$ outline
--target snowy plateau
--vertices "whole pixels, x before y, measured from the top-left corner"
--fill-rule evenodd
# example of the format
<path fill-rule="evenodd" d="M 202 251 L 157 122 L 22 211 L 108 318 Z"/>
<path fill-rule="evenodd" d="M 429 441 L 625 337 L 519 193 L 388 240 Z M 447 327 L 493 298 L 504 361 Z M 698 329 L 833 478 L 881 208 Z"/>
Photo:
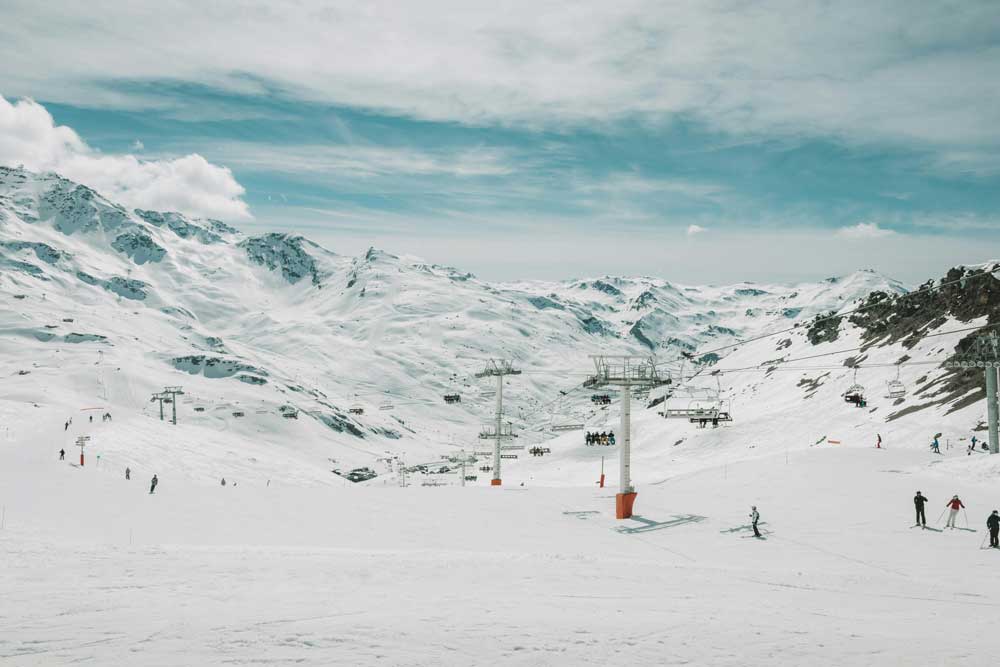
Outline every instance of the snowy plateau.
<path fill-rule="evenodd" d="M 464 271 L 374 249 L 351 258 L 291 234 L 248 235 L 218 221 L 127 208 L 56 175 L 0 167 L 0 555 L 0 663 L 14 665 L 279 665 L 988 665 L 1000 650 L 1000 551 L 983 548 L 986 517 L 1000 505 L 1000 460 L 968 445 L 987 436 L 982 372 L 948 369 L 943 364 L 1000 317 L 1000 285 L 993 262 L 958 268 L 913 287 L 868 270 L 813 283 L 687 286 L 652 277 L 600 277 L 551 282 L 489 283 Z M 672 382 L 633 399 L 631 477 L 638 494 L 632 519 L 615 520 L 619 445 L 586 445 L 586 432 L 619 433 L 619 393 L 582 387 L 600 354 L 655 356 Z M 514 434 L 499 486 L 490 486 L 491 442 L 478 437 L 495 416 L 497 380 L 476 377 L 492 359 L 508 359 L 522 373 L 503 380 L 504 417 Z M 715 427 L 660 415 L 718 405 L 733 417 Z M 943 529 L 945 503 L 957 493 L 966 506 L 955 529 Z M 913 527 L 916 490 L 929 497 L 927 530 Z M 863 408 L 844 402 L 844 392 L 854 383 L 866 387 Z M 751 505 L 760 510 L 763 537 L 755 540 L 748 524 Z M 861 316 L 816 319 L 864 306 Z"/>

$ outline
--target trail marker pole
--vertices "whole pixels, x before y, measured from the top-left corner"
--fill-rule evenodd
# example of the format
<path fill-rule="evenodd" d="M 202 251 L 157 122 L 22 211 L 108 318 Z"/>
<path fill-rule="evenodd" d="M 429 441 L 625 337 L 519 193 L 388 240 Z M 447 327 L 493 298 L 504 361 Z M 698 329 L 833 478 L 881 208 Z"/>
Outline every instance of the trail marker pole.
<path fill-rule="evenodd" d="M 605 484 L 605 480 L 604 463 L 605 458 L 603 455 L 601 458 L 601 469 L 599 483 L 599 488 L 604 488 Z"/>
<path fill-rule="evenodd" d="M 85 463 L 84 452 L 84 448 L 90 439 L 90 436 L 83 435 L 77 438 L 76 446 L 80 447 L 80 466 L 83 467 Z"/>

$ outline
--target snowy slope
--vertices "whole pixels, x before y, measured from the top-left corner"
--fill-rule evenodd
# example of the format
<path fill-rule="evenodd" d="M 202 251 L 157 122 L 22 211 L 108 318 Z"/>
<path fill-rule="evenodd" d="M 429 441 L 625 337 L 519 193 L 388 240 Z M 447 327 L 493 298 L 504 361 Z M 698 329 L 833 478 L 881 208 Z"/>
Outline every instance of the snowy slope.
<path fill-rule="evenodd" d="M 554 422 L 584 418 L 590 404 L 578 393 L 560 403 L 558 390 L 576 387 L 590 368 L 590 353 L 638 353 L 673 359 L 795 323 L 852 302 L 875 289 L 900 292 L 903 286 L 868 271 L 818 284 L 691 287 L 651 278 L 607 278 L 551 283 L 488 284 L 464 272 L 374 250 L 358 258 L 339 256 L 300 237 L 277 234 L 248 237 L 217 221 L 189 219 L 178 214 L 126 210 L 89 189 L 53 175 L 3 168 L 0 173 L 0 292 L 5 302 L 0 358 L 12 379 L 5 397 L 60 407 L 69 417 L 88 407 L 108 408 L 118 417 L 98 446 L 109 455 L 148 456 L 167 440 L 199 443 L 192 447 L 205 462 L 201 478 L 216 479 L 227 465 L 256 477 L 326 481 L 331 467 L 371 466 L 388 452 L 414 461 L 434 460 L 444 453 L 478 447 L 476 433 L 493 411 L 492 385 L 472 378 L 489 357 L 511 357 L 527 373 L 508 382 L 509 416 L 532 442 L 551 437 L 545 429 Z M 184 386 L 180 427 L 171 428 L 150 418 L 157 412 L 150 395 L 168 385 Z M 231 454 L 249 441 L 270 455 L 253 454 L 254 465 L 239 465 Z M 444 405 L 445 393 L 462 393 L 461 405 Z M 282 419 L 282 407 L 301 410 L 298 420 Z M 164 470 L 182 470 L 179 457 L 163 462 Z"/>
<path fill-rule="evenodd" d="M 1000 645 L 993 628 L 1000 580 L 990 575 L 999 554 L 981 549 L 983 518 L 998 500 L 994 484 L 966 479 L 968 457 L 950 450 L 933 466 L 923 452 L 904 449 L 816 448 L 728 464 L 722 455 L 696 472 L 640 487 L 641 516 L 620 523 L 612 519 L 613 489 L 525 487 L 481 488 L 311 487 L 250 481 L 223 488 L 164 474 L 155 495 L 147 494 L 148 466 L 138 466 L 132 482 L 104 462 L 83 468 L 55 460 L 49 443 L 61 437 L 58 414 L 40 406 L 23 422 L 24 406 L 3 402 L 0 416 L 17 426 L 0 439 L 0 502 L 3 506 L 0 630 L 0 659 L 20 666 L 77 663 L 163 665 L 187 664 L 434 665 L 602 665 L 623 660 L 639 665 L 906 665 L 913 664 L 984 665 Z M 958 491 L 969 509 L 956 530 L 940 531 L 943 502 Z M 928 531 L 912 528 L 911 497 L 917 487 L 930 498 Z M 746 515 L 752 502 L 761 509 L 765 540 L 749 538 Z"/>

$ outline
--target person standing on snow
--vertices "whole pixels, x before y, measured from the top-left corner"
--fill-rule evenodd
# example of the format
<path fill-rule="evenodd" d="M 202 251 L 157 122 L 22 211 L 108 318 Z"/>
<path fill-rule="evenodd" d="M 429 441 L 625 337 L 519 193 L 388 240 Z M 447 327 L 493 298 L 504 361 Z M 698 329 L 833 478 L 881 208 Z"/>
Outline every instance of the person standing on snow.
<path fill-rule="evenodd" d="M 65 458 L 65 451 L 64 449 L 60 449 L 59 454 L 59 460 L 64 460 Z"/>
<path fill-rule="evenodd" d="M 155 489 L 158 484 L 158 479 L 155 473 L 151 480 L 151 484 L 149 493 L 152 494 L 155 492 Z"/>
<path fill-rule="evenodd" d="M 877 437 L 876 448 L 881 448 L 882 439 L 880 434 L 877 434 Z"/>
<path fill-rule="evenodd" d="M 916 525 L 920 525 L 924 528 L 926 528 L 926 519 L 924 505 L 928 499 L 918 490 L 914 498 L 914 501 L 916 513 Z"/>
<path fill-rule="evenodd" d="M 131 472 L 129 467 L 127 467 L 125 471 L 125 478 L 126 480 L 130 480 L 130 474 Z"/>
<path fill-rule="evenodd" d="M 950 508 L 950 512 L 946 526 L 953 529 L 955 528 L 955 521 L 960 509 L 964 509 L 964 505 L 956 494 L 945 506 Z"/>
<path fill-rule="evenodd" d="M 759 532 L 758 525 L 759 518 L 760 516 L 757 510 L 756 506 L 752 506 L 752 511 L 750 515 L 751 520 L 751 524 L 754 532 L 755 537 L 761 537 L 761 533 Z"/>
<path fill-rule="evenodd" d="M 1000 548 L 1000 512 L 995 509 L 987 520 L 987 527 L 989 531 L 990 541 L 990 547 L 995 548 Z"/>
<path fill-rule="evenodd" d="M 221 481 L 221 486 L 225 487 L 227 483 L 226 482 L 225 478 L 222 478 Z"/>
<path fill-rule="evenodd" d="M 935 436 L 932 443 L 931 448 L 932 452 L 940 454 L 939 445 L 939 441 L 937 436 Z"/>

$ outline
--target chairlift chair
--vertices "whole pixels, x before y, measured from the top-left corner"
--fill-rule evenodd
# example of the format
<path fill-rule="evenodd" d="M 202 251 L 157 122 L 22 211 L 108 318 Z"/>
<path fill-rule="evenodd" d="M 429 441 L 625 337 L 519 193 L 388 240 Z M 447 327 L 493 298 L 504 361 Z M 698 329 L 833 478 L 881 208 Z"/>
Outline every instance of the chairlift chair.
<path fill-rule="evenodd" d="M 843 397 L 845 402 L 853 404 L 857 407 L 864 407 L 868 404 L 865 399 L 865 386 L 857 382 L 857 370 L 855 367 L 853 378 L 853 384 L 844 392 Z"/>
<path fill-rule="evenodd" d="M 886 397 L 890 399 L 904 398 L 907 392 L 906 387 L 899 379 L 899 368 L 897 367 L 896 379 L 887 382 L 887 393 Z"/>

